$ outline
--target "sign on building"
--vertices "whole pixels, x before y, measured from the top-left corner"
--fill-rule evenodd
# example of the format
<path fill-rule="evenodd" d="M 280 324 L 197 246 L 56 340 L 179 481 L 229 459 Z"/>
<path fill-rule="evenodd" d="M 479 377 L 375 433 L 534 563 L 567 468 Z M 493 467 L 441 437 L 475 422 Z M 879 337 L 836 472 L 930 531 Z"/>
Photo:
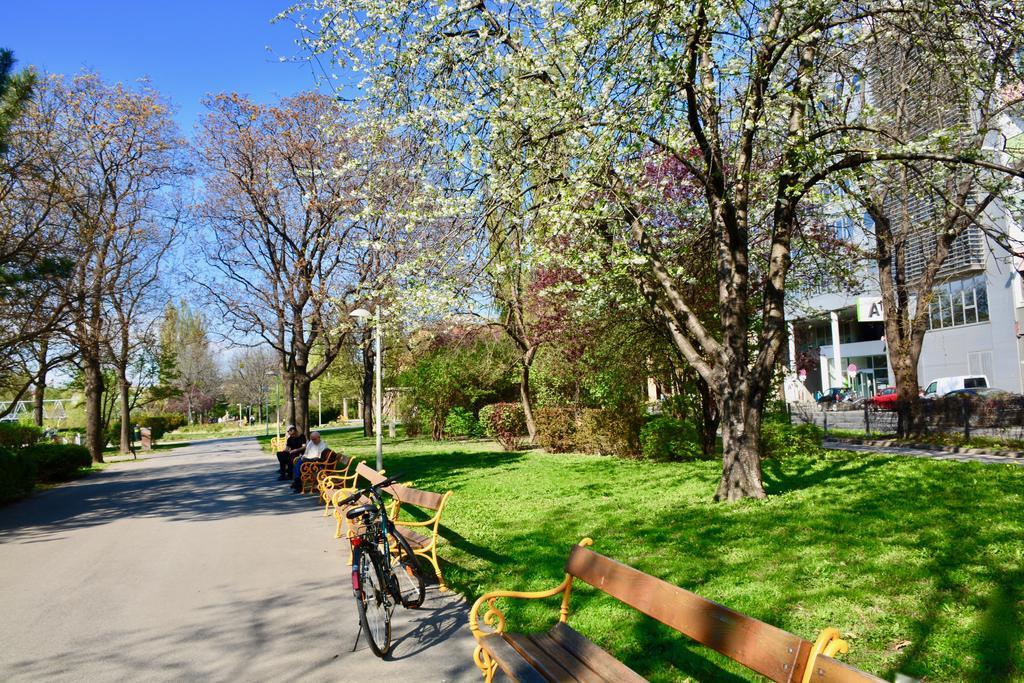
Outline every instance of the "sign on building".
<path fill-rule="evenodd" d="M 860 322 L 879 322 L 884 321 L 884 311 L 882 303 L 882 297 L 858 297 L 856 301 L 857 309 L 857 320 Z"/>

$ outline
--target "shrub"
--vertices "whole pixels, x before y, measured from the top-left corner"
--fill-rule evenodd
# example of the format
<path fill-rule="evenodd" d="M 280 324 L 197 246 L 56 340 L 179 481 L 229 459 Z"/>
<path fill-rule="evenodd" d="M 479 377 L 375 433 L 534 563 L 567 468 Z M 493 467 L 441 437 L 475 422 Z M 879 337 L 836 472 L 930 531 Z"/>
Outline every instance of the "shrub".
<path fill-rule="evenodd" d="M 498 403 L 485 406 L 480 410 L 480 422 L 487 435 L 497 440 L 507 452 L 517 450 L 522 446 L 522 436 L 527 433 L 525 414 L 521 403 Z"/>
<path fill-rule="evenodd" d="M 703 457 L 696 428 L 692 423 L 662 416 L 648 421 L 640 430 L 641 451 L 644 458 L 653 461 L 677 461 L 697 459 Z"/>
<path fill-rule="evenodd" d="M 36 465 L 34 459 L 22 450 L 15 450 L 0 447 L 0 503 L 4 503 L 22 498 L 30 493 L 34 487 L 36 475 Z"/>
<path fill-rule="evenodd" d="M 640 420 L 639 415 L 626 411 L 616 411 L 605 409 L 586 409 L 579 412 L 576 429 L 576 446 L 587 453 L 611 455 L 622 457 L 635 457 L 639 454 Z"/>
<path fill-rule="evenodd" d="M 447 437 L 476 438 L 484 435 L 483 429 L 478 421 L 471 411 L 461 407 L 455 407 L 449 413 L 445 421 L 445 433 Z"/>
<path fill-rule="evenodd" d="M 36 466 L 38 482 L 55 482 L 66 481 L 75 477 L 79 469 L 91 466 L 91 458 L 87 447 L 70 444 L 39 443 L 32 446 L 21 449 L 22 454 L 34 460 Z"/>
<path fill-rule="evenodd" d="M 323 424 L 330 423 L 338 419 L 341 414 L 341 408 L 336 406 L 331 406 L 329 407 L 324 407 L 318 411 L 317 416 L 321 419 Z"/>
<path fill-rule="evenodd" d="M 763 422 L 761 432 L 761 441 L 762 456 L 768 458 L 784 459 L 795 456 L 819 456 L 823 454 L 822 441 L 823 433 L 821 429 L 812 424 L 793 425 L 781 419 L 768 419 Z"/>
<path fill-rule="evenodd" d="M 549 407 L 537 410 L 535 414 L 536 431 L 539 445 L 549 452 L 556 453 L 571 452 L 575 446 L 576 418 L 574 409 L 563 407 Z"/>
<path fill-rule="evenodd" d="M 42 429 L 34 425 L 30 425 L 13 422 L 0 422 L 0 447 L 5 448 L 15 449 L 34 444 L 42 437 Z"/>
<path fill-rule="evenodd" d="M 120 434 L 121 424 L 119 420 L 117 421 L 111 421 L 108 426 L 104 434 L 105 443 L 114 445 L 115 446 L 119 445 L 120 441 Z"/>
<path fill-rule="evenodd" d="M 411 437 L 418 437 L 422 432 L 423 422 L 417 405 L 410 401 L 403 406 L 401 414 L 401 420 L 406 436 Z"/>
<path fill-rule="evenodd" d="M 150 429 L 152 438 L 156 440 L 161 438 L 167 433 L 183 427 L 186 422 L 185 416 L 175 413 L 161 413 L 157 414 L 140 415 L 136 420 L 136 424 L 140 427 L 146 427 Z"/>

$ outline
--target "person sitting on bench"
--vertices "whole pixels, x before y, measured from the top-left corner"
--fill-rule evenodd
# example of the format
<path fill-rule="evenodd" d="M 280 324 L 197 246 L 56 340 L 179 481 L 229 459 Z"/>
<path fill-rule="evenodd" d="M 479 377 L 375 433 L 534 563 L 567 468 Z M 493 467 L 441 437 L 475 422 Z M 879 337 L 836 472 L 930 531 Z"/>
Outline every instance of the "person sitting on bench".
<path fill-rule="evenodd" d="M 295 462 L 293 470 L 293 480 L 292 489 L 297 492 L 301 492 L 302 488 L 301 483 L 301 470 L 303 463 L 320 460 L 323 452 L 328 448 L 326 443 L 321 440 L 320 432 L 314 431 L 310 433 L 310 440 L 306 445 L 304 453 Z"/>
<path fill-rule="evenodd" d="M 294 426 L 290 425 L 287 429 L 287 437 L 284 450 L 277 452 L 277 458 L 279 462 L 279 474 L 278 481 L 285 481 L 293 478 L 292 465 L 295 457 L 301 454 L 304 450 L 306 443 L 304 435 L 299 434 Z"/>

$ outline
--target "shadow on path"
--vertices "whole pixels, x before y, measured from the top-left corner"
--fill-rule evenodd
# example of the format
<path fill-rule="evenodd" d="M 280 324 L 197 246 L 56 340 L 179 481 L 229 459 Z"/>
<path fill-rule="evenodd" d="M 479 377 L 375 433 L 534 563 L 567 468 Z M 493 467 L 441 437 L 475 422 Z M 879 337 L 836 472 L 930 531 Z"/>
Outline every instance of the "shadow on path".
<path fill-rule="evenodd" d="M 36 495 L 0 510 L 0 542 L 53 540 L 69 530 L 103 524 L 126 518 L 157 518 L 172 520 L 208 521 L 243 515 L 274 514 L 311 510 L 311 499 L 289 492 L 286 482 L 276 482 L 276 464 L 268 454 L 261 458 L 255 455 L 251 438 L 245 438 L 244 447 L 201 455 L 181 452 L 161 458 L 159 463 L 129 464 L 91 474 L 87 478 Z M 225 443 L 238 442 L 226 438 Z"/>

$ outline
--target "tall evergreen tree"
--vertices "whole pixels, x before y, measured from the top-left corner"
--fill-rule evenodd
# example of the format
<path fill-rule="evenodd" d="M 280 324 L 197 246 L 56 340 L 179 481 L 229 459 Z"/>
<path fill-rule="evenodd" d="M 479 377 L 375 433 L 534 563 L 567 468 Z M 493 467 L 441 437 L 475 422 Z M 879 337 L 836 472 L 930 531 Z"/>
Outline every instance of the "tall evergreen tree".
<path fill-rule="evenodd" d="M 32 69 L 27 69 L 14 73 L 14 66 L 16 61 L 11 50 L 4 48 L 0 48 L 0 155 L 6 152 L 10 130 L 21 115 L 25 107 L 32 97 L 36 76 Z"/>

